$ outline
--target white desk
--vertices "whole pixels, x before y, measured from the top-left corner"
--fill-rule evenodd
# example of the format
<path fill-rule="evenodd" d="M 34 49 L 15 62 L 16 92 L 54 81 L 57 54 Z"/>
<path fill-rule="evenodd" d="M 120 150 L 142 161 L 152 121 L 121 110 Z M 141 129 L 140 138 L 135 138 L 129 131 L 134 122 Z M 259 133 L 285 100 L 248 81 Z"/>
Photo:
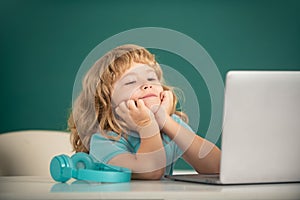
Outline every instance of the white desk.
<path fill-rule="evenodd" d="M 90 183 L 79 181 L 71 180 L 67 183 L 56 183 L 49 177 L 36 177 L 32 176 L 6 177 L 0 177 L 0 199 L 6 200 L 13 199 L 182 199 L 240 199 L 300 199 L 300 183 L 278 184 L 247 185 L 227 186 L 221 186 L 201 184 L 173 181 L 166 180 L 160 181 L 132 181 L 129 183 L 112 183 L 108 184 L 94 183 Z"/>

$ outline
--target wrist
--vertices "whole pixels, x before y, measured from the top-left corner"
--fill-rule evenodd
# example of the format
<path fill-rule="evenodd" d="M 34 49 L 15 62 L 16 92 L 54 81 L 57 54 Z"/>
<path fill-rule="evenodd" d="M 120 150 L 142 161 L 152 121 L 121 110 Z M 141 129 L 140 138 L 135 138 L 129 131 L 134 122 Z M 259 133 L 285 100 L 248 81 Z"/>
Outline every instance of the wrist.
<path fill-rule="evenodd" d="M 170 117 L 171 119 L 171 117 L 168 113 L 164 112 L 157 112 L 155 115 L 156 120 L 158 124 L 160 130 L 164 130 L 165 124 L 166 126 L 167 120 L 168 122 Z"/>
<path fill-rule="evenodd" d="M 148 138 L 153 136 L 159 133 L 160 131 L 158 123 L 154 120 L 156 119 L 151 119 L 151 122 L 149 124 L 139 128 L 138 132 L 140 136 L 140 138 Z"/>

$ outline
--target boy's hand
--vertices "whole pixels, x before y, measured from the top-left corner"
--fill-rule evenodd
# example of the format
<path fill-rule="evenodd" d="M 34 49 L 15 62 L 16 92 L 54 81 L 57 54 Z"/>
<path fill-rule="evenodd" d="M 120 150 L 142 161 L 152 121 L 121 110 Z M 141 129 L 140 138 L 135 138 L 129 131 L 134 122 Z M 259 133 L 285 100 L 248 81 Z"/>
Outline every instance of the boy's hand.
<path fill-rule="evenodd" d="M 155 116 L 155 118 L 158 124 L 160 129 L 162 129 L 166 121 L 167 117 L 171 115 L 173 107 L 173 93 L 170 91 L 164 91 L 160 93 L 161 99 L 161 104 L 158 106 L 153 106 L 151 109 Z"/>
<path fill-rule="evenodd" d="M 161 93 L 161 105 L 165 110 L 168 115 L 171 115 L 173 107 L 173 93 L 170 91 L 164 91 L 162 92 Z"/>
<path fill-rule="evenodd" d="M 138 132 L 141 138 L 151 137 L 155 134 L 159 133 L 159 127 L 155 119 L 154 115 L 145 105 L 143 101 L 139 99 L 136 103 L 136 105 L 134 100 L 128 100 L 127 102 L 123 102 L 119 104 L 119 105 L 115 110 L 118 115 L 126 124 L 130 130 Z"/>

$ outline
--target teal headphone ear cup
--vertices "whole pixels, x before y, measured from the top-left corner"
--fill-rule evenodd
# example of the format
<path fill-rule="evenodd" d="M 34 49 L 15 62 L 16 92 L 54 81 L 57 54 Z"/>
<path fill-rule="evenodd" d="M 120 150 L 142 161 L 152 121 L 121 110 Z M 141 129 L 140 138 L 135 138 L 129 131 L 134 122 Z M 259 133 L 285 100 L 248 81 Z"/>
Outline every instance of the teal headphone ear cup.
<path fill-rule="evenodd" d="M 50 163 L 50 173 L 52 178 L 56 181 L 61 182 L 65 182 L 72 178 L 72 169 L 74 168 L 73 163 L 70 157 L 66 155 L 61 155 L 53 157 Z"/>
<path fill-rule="evenodd" d="M 74 154 L 71 158 L 71 159 L 73 162 L 75 168 L 78 169 L 89 169 L 93 170 L 96 169 L 96 166 L 92 159 L 88 154 L 81 152 Z"/>

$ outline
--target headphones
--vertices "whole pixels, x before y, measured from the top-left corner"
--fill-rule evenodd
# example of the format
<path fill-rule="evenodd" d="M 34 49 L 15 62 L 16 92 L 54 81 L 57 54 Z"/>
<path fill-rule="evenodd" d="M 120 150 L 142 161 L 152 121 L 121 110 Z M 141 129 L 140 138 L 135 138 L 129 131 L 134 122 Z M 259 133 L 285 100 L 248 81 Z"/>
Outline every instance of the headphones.
<path fill-rule="evenodd" d="M 74 154 L 71 158 L 64 154 L 53 157 L 50 163 L 50 172 L 51 176 L 55 181 L 60 182 L 67 182 L 70 178 L 74 178 L 80 180 L 90 181 L 97 182 L 111 182 L 109 183 L 118 182 L 129 182 L 131 179 L 131 170 L 127 168 L 120 167 L 106 164 L 102 163 L 94 162 L 92 158 L 88 154 L 81 152 Z"/>

